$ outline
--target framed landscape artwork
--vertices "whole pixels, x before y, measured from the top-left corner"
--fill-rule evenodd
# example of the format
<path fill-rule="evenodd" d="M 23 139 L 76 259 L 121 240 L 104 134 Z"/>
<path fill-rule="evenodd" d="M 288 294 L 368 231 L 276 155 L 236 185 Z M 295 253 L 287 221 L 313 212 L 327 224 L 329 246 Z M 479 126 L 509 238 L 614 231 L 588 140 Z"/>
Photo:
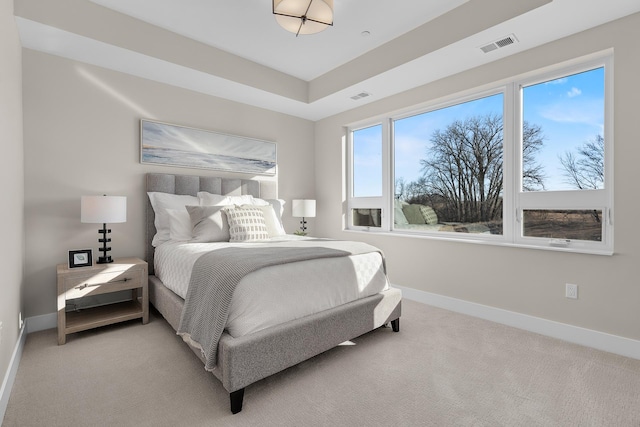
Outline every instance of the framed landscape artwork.
<path fill-rule="evenodd" d="M 193 168 L 221 170 L 235 172 L 275 175 L 277 162 L 276 144 L 272 142 L 170 124 L 142 119 L 141 124 L 141 163 L 155 164 Z"/>

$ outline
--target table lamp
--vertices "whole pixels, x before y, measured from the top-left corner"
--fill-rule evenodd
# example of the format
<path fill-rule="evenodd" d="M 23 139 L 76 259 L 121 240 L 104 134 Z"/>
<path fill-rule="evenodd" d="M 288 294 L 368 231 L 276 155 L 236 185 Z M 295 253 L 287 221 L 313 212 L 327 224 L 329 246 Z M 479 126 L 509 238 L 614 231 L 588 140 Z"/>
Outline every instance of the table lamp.
<path fill-rule="evenodd" d="M 97 264 L 110 263 L 114 261 L 108 253 L 112 249 L 106 245 L 112 240 L 106 236 L 111 233 L 111 229 L 106 228 L 106 223 L 121 223 L 126 222 L 126 197 L 122 196 L 81 196 L 81 223 L 102 223 L 103 227 L 97 231 L 103 236 L 97 240 L 102 244 L 102 248 L 98 249 L 103 253 L 97 260 Z"/>
<path fill-rule="evenodd" d="M 292 217 L 301 217 L 302 219 L 300 222 L 301 226 L 301 230 L 296 232 L 295 234 L 306 235 L 306 222 L 305 217 L 316 217 L 316 201 L 311 199 L 293 199 L 292 202 Z"/>

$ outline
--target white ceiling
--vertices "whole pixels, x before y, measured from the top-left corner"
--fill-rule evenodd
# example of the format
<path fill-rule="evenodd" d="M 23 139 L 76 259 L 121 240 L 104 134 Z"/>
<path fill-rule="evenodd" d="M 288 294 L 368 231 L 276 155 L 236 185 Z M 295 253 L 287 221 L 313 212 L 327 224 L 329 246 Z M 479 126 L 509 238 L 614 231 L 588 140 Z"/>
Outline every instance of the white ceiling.
<path fill-rule="evenodd" d="M 295 37 L 278 26 L 271 12 L 271 1 L 265 0 L 104 0 L 65 0 L 71 6 L 76 3 L 73 13 L 58 16 L 55 8 L 40 13 L 38 3 L 33 0 L 16 0 L 17 22 L 24 47 L 57 55 L 204 93 L 312 120 L 318 120 L 501 58 L 593 27 L 624 16 L 640 11 L 640 0 L 554 0 L 545 4 L 545 0 L 518 0 L 523 4 L 530 3 L 533 9 L 517 12 L 496 23 L 496 16 L 505 16 L 512 0 L 334 0 L 334 26 L 318 34 Z M 163 45 L 141 48 L 150 29 L 144 22 L 171 32 L 164 35 L 185 48 L 181 55 L 165 56 L 162 52 Z M 514 33 L 519 42 L 487 54 L 482 53 L 479 47 Z M 195 44 L 186 44 L 177 34 L 197 41 L 210 50 L 211 63 L 194 67 L 204 52 Z M 100 36 L 101 19 L 106 23 L 114 19 L 125 27 L 111 29 L 112 34 Z M 355 102 L 350 96 L 366 91 L 372 95 Z M 475 16 L 464 16 L 466 10 L 483 11 Z M 225 64 L 238 70 L 218 72 Z M 284 86 L 295 88 L 299 92 L 290 94 Z M 450 25 L 453 18 L 461 22 L 460 26 Z M 249 74 L 255 66 L 257 76 Z"/>
<path fill-rule="evenodd" d="M 115 10 L 160 27 L 235 54 L 239 56 L 307 81 L 311 80 L 386 42 L 391 40 L 464 3 L 469 0 L 403 0 L 398 2 L 399 7 L 390 7 L 390 0 L 334 0 L 335 25 L 320 33 L 297 37 L 278 26 L 272 13 L 272 3 L 268 0 L 152 0 L 154 6 L 149 8 L 150 0 L 91 0 L 92 2 Z M 370 31 L 369 37 L 362 37 L 362 31 Z"/>

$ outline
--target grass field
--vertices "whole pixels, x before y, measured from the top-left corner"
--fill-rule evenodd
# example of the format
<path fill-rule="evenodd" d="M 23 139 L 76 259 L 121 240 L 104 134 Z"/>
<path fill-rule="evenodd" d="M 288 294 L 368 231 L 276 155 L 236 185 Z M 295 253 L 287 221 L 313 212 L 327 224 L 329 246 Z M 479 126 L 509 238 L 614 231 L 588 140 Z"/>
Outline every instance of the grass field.
<path fill-rule="evenodd" d="M 602 241 L 602 211 L 586 210 L 579 211 L 573 210 L 569 211 L 547 210 L 530 210 L 524 212 L 523 223 L 523 235 L 527 237 L 536 237 L 554 239 L 562 239 L 596 241 Z M 450 231 L 474 233 L 474 230 L 482 230 L 481 226 L 489 230 L 492 235 L 503 235 L 503 224 L 501 220 L 475 223 L 476 227 L 472 227 L 468 224 L 461 224 L 453 227 Z"/>

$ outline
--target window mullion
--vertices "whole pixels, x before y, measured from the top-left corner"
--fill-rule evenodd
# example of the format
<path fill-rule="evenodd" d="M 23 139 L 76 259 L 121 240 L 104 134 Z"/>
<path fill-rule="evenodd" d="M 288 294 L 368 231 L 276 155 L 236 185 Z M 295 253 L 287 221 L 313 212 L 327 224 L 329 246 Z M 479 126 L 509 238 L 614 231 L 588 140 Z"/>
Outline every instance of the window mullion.
<path fill-rule="evenodd" d="M 391 119 L 387 119 L 382 122 L 382 157 L 383 161 L 382 176 L 383 181 L 382 192 L 383 196 L 382 213 L 382 221 L 381 225 L 382 230 L 389 231 L 391 227 L 392 218 L 391 209 L 394 197 L 393 168 L 392 139 L 391 135 L 392 131 Z"/>
<path fill-rule="evenodd" d="M 504 175 L 503 180 L 503 231 L 504 239 L 508 242 L 513 242 L 518 231 L 517 210 L 518 206 L 517 197 L 519 190 L 520 182 L 519 175 L 521 177 L 519 155 L 521 143 L 519 120 L 520 114 L 519 94 L 516 85 L 512 83 L 507 85 L 505 89 L 503 119 L 504 126 L 503 130 L 504 134 L 503 150 L 503 171 Z"/>

